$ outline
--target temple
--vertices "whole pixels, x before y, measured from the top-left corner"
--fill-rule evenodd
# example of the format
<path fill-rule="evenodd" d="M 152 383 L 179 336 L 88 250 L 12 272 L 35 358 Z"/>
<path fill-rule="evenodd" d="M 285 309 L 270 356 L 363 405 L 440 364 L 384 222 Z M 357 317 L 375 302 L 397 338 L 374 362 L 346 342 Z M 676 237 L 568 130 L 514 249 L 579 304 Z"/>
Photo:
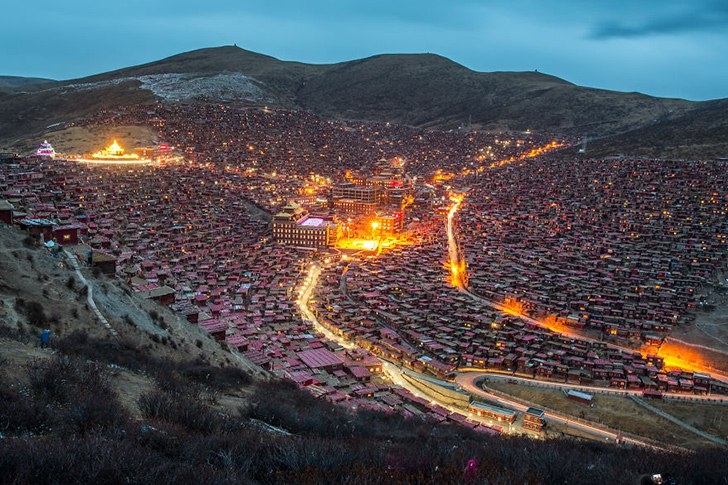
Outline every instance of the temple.
<path fill-rule="evenodd" d="M 36 155 L 42 157 L 51 158 L 55 158 L 56 153 L 52 145 L 45 139 L 40 145 L 36 151 Z"/>
<path fill-rule="evenodd" d="M 125 154 L 123 148 L 114 140 L 112 144 L 108 147 L 102 150 L 91 155 L 93 159 L 100 160 L 107 160 L 118 161 L 129 160 L 131 161 L 139 159 L 139 156 L 135 154 Z"/>
<path fill-rule="evenodd" d="M 79 162 L 109 164 L 125 164 L 129 163 L 138 164 L 150 163 L 152 159 L 142 158 L 136 153 L 126 154 L 124 149 L 120 146 L 116 140 L 113 140 L 112 144 L 102 150 L 79 159 Z"/>
<path fill-rule="evenodd" d="M 295 202 L 289 202 L 281 211 L 274 215 L 271 224 L 274 239 L 280 244 L 315 248 L 335 245 L 337 237 L 337 225 L 330 221 L 320 217 L 310 216 L 308 212 Z"/>

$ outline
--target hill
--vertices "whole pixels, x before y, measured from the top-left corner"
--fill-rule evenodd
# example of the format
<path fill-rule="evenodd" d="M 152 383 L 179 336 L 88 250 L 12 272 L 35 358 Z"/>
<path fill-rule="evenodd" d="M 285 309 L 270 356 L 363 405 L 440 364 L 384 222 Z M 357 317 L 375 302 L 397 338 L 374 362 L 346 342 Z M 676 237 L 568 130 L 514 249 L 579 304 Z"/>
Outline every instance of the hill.
<path fill-rule="evenodd" d="M 315 65 L 284 61 L 231 46 L 196 50 L 153 62 L 76 80 L 37 85 L 35 90 L 13 89 L 0 93 L 0 144 L 13 146 L 17 140 L 29 136 L 40 137 L 50 125 L 71 121 L 95 111 L 121 105 L 166 102 L 218 102 L 243 105 L 266 105 L 309 110 L 326 117 L 384 121 L 426 127 L 450 129 L 465 125 L 484 130 L 530 130 L 604 139 L 601 153 L 652 153 L 670 155 L 723 156 L 728 116 L 722 101 L 701 102 L 656 98 L 636 93 L 622 93 L 577 86 L 559 78 L 536 72 L 476 72 L 435 54 L 411 54 L 381 55 L 337 64 Z M 714 129 L 709 135 L 703 131 L 706 115 Z M 665 143 L 664 136 L 670 136 L 672 150 Z"/>
<path fill-rule="evenodd" d="M 299 390 L 293 383 L 252 375 L 252 368 L 191 326 L 176 320 L 168 310 L 133 298 L 117 280 L 99 279 L 84 268 L 82 280 L 62 252 L 55 256 L 18 230 L 0 229 L 0 412 L 0 471 L 4 483 L 166 483 L 178 480 L 193 483 L 463 483 L 465 463 L 474 458 L 479 462 L 472 475 L 477 483 L 561 483 L 577 480 L 587 483 L 632 483 L 640 474 L 661 471 L 682 484 L 718 483 L 725 471 L 720 450 L 706 449 L 688 455 L 561 439 L 536 440 L 520 437 L 504 438 L 477 434 L 453 425 L 441 426 L 363 410 L 353 413 L 332 406 Z M 115 333 L 100 324 L 86 303 L 90 286 Z M 53 330 L 50 348 L 37 347 L 37 333 L 44 326 Z"/>
<path fill-rule="evenodd" d="M 728 105 L 728 98 L 702 103 L 695 109 L 685 113 L 677 118 L 667 118 L 645 127 L 638 128 L 618 135 L 597 140 L 589 145 L 588 152 L 589 156 L 621 154 L 638 154 L 651 157 L 682 159 L 705 159 L 728 156 Z"/>
<path fill-rule="evenodd" d="M 32 78 L 13 76 L 0 76 L 0 90 L 10 88 L 21 88 L 26 89 L 34 87 L 40 84 L 51 84 L 57 82 L 53 80 L 42 78 Z"/>

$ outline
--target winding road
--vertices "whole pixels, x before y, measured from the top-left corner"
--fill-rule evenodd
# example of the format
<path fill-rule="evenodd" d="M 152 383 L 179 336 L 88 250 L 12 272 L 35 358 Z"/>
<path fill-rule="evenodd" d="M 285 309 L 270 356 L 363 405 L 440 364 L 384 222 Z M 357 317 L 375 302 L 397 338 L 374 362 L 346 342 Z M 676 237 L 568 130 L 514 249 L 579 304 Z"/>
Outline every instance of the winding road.
<path fill-rule="evenodd" d="M 621 442 L 657 449 L 667 449 L 667 447 L 643 438 L 626 434 L 622 432 L 574 418 L 551 410 L 544 410 L 544 416 L 549 422 L 558 423 L 606 441 Z M 478 383 L 486 377 L 481 373 L 461 373 L 456 377 L 456 382 L 471 395 L 497 403 L 498 405 L 524 412 L 531 406 L 480 387 Z"/>

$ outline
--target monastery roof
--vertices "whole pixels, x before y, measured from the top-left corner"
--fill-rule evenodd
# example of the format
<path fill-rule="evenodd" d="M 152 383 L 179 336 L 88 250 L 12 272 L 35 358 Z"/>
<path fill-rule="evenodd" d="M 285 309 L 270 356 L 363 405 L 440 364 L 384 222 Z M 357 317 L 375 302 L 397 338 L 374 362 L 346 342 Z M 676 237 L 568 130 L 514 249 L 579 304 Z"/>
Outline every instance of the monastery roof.
<path fill-rule="evenodd" d="M 309 367 L 313 369 L 318 368 L 343 364 L 342 360 L 337 355 L 325 348 L 320 348 L 318 349 L 305 350 L 297 354 L 297 357 Z"/>

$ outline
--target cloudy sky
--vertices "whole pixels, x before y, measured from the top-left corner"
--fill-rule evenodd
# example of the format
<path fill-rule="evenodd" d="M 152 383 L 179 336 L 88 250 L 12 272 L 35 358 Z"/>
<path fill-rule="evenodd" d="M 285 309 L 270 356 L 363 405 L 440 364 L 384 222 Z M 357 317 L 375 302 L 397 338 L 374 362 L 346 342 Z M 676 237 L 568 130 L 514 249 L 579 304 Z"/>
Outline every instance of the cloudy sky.
<path fill-rule="evenodd" d="M 149 62 L 194 49 L 232 44 L 281 59 L 313 63 L 333 63 L 384 53 L 437 53 L 477 71 L 527 71 L 537 69 L 580 85 L 623 91 L 637 91 L 652 95 L 700 100 L 728 97 L 728 0 L 613 0 L 597 2 L 570 0 L 309 0 L 126 0 L 111 3 L 104 0 L 25 1 L 3 6 L 3 24 L 0 34 L 0 75 L 10 75 L 70 79 Z"/>

